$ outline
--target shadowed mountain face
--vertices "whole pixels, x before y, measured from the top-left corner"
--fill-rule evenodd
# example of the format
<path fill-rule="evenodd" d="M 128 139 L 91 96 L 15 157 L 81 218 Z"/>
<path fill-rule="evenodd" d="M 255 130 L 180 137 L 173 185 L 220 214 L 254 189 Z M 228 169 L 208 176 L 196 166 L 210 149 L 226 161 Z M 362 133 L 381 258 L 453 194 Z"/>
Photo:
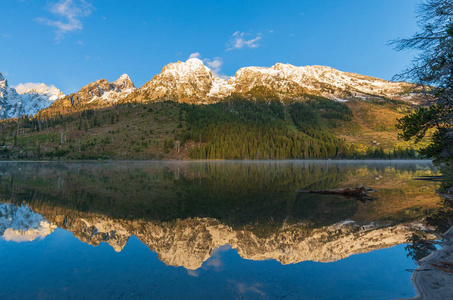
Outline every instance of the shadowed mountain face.
<path fill-rule="evenodd" d="M 45 235 L 50 234 L 56 226 L 67 230 L 83 242 L 96 246 L 105 241 L 117 251 L 122 251 L 131 236 L 135 236 L 157 254 L 165 264 L 193 269 L 199 268 L 211 255 L 213 250 L 227 244 L 236 250 L 241 257 L 252 260 L 274 259 L 286 265 L 308 260 L 330 262 L 356 254 L 404 243 L 411 232 L 422 227 L 421 220 L 435 208 L 439 199 L 433 192 L 437 184 L 411 179 L 416 176 L 436 174 L 429 163 L 378 163 L 274 162 L 238 163 L 230 162 L 156 163 L 121 162 L 117 163 L 96 163 L 50 164 L 24 163 L 0 164 L 0 197 L 4 203 L 0 212 L 1 232 L 27 232 L 30 228 Z M 378 200 L 371 202 L 362 202 L 356 199 L 337 196 L 300 194 L 299 189 L 320 189 L 342 187 L 361 183 L 379 190 L 374 195 Z M 11 213 L 18 222 L 10 225 Z M 18 224 L 24 224 L 23 231 Z"/>

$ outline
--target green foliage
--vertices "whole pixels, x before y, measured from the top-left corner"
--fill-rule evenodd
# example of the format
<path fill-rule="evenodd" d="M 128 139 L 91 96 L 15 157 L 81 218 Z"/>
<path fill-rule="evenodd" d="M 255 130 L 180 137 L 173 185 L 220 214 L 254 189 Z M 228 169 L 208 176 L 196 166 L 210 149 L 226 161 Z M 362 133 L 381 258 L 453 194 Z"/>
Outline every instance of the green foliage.
<path fill-rule="evenodd" d="M 253 93 L 244 97 L 234 96 L 224 101 L 209 105 L 192 105 L 168 102 L 131 106 L 117 106 L 111 109 L 82 111 L 71 115 L 63 115 L 42 119 L 38 117 L 3 121 L 3 145 L 10 149 L 8 153 L 0 153 L 2 159 L 55 159 L 90 159 L 119 158 L 160 159 L 173 157 L 176 152 L 183 157 L 199 159 L 270 159 L 351 158 L 357 159 L 368 158 L 386 159 L 393 158 L 416 158 L 416 152 L 411 149 L 384 149 L 375 145 L 349 144 L 343 139 L 338 137 L 334 127 L 348 128 L 353 116 L 351 110 L 345 104 L 315 96 L 306 97 L 303 102 L 286 99 L 284 103 L 266 90 L 255 89 Z M 171 151 L 175 144 L 178 140 L 178 151 Z"/>
<path fill-rule="evenodd" d="M 441 163 L 451 161 L 453 156 L 453 149 L 452 140 L 450 136 L 451 124 L 446 124 L 441 121 L 446 109 L 452 110 L 453 108 L 439 107 L 439 105 L 433 105 L 427 108 L 423 107 L 419 108 L 417 111 L 398 120 L 398 128 L 404 132 L 399 136 L 407 141 L 407 140 L 414 139 L 417 143 L 423 138 L 430 129 L 435 128 L 431 138 L 431 143 L 426 147 L 421 149 L 420 153 L 426 157 L 430 157 L 435 159 L 435 162 Z"/>

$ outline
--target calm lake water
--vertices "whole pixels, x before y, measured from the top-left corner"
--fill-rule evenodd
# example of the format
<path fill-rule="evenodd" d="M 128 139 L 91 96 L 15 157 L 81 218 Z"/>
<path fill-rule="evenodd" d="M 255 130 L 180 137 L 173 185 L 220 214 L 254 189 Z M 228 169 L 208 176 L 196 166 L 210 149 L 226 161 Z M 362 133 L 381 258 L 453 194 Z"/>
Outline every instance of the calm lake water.
<path fill-rule="evenodd" d="M 430 162 L 418 161 L 389 162 L 284 161 L 262 162 L 217 162 L 119 162 L 85 163 L 0 163 L 0 299 L 91 299 L 157 299 L 174 298 L 193 299 L 206 298 L 229 299 L 381 299 L 404 298 L 416 296 L 410 281 L 417 259 L 426 254 L 417 252 L 407 244 L 410 236 L 424 228 L 423 219 L 438 207 L 440 199 L 434 192 L 438 184 L 413 178 L 438 174 Z M 297 191 L 357 186 L 362 183 L 377 190 L 372 196 L 377 200 L 367 201 L 333 195 L 305 194 Z"/>

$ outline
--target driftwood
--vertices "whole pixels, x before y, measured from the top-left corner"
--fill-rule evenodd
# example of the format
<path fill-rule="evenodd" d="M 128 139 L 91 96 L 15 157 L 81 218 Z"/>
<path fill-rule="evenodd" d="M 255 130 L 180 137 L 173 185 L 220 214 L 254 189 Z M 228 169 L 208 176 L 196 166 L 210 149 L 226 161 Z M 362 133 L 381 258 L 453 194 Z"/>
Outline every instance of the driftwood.
<path fill-rule="evenodd" d="M 303 193 L 307 193 L 324 194 L 345 195 L 343 196 L 359 197 L 365 200 L 374 200 L 376 199 L 366 194 L 374 192 L 375 190 L 371 188 L 365 187 L 364 188 L 363 183 L 360 187 L 354 188 L 343 188 L 337 189 L 315 190 L 302 190 L 298 192 Z"/>
<path fill-rule="evenodd" d="M 453 194 L 449 193 L 447 193 L 435 192 L 442 197 L 443 197 L 449 201 L 449 202 L 453 203 Z"/>

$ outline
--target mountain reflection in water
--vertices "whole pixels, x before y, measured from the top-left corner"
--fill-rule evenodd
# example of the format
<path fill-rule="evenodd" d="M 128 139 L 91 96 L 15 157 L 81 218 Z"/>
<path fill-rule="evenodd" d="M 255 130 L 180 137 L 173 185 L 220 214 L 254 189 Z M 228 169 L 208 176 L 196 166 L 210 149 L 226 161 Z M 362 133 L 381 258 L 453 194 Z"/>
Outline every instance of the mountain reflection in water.
<path fill-rule="evenodd" d="M 96 246 L 105 241 L 119 253 L 133 235 L 159 255 L 159 259 L 167 265 L 180 266 L 190 270 L 198 269 L 212 254 L 214 249 L 227 245 L 235 249 L 242 258 L 253 260 L 272 259 L 286 265 L 304 261 L 331 262 L 359 253 L 363 253 L 404 243 L 412 232 L 423 228 L 421 220 L 435 208 L 440 199 L 433 193 L 438 184 L 424 181 L 414 181 L 414 177 L 435 175 L 436 172 L 428 162 L 397 162 L 393 163 L 288 161 L 290 162 L 125 162 L 101 163 L 0 163 L 0 197 L 4 203 L 0 205 L 0 233 L 6 241 L 29 241 L 49 235 L 57 227 L 69 231 L 82 242 Z M 362 183 L 375 189 L 376 201 L 366 202 L 334 195 L 314 195 L 297 193 L 301 189 L 319 189 L 356 186 Z"/>

